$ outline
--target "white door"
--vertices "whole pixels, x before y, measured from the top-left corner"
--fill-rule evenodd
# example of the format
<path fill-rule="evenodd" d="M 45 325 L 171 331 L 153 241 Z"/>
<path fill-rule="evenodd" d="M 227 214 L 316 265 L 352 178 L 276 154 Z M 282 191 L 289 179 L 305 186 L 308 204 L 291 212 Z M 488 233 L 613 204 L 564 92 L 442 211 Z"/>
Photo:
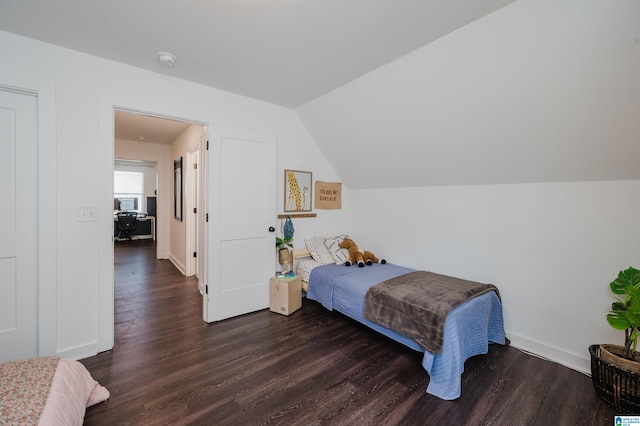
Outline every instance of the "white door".
<path fill-rule="evenodd" d="M 0 89 L 0 199 L 2 203 L 0 207 L 0 361 L 5 361 L 38 356 L 38 345 L 37 252 L 38 248 L 37 215 L 38 203 L 37 166 L 38 162 L 37 153 L 37 97 L 31 94 L 14 92 Z"/>
<path fill-rule="evenodd" d="M 212 322 L 269 307 L 268 281 L 275 271 L 274 234 L 268 229 L 274 226 L 276 212 L 275 208 L 276 194 L 275 190 L 276 142 L 274 138 L 237 129 L 211 128 L 209 148 L 206 152 L 206 200 L 208 220 L 205 224 L 207 255 L 205 289 L 203 308 L 205 321 Z"/>

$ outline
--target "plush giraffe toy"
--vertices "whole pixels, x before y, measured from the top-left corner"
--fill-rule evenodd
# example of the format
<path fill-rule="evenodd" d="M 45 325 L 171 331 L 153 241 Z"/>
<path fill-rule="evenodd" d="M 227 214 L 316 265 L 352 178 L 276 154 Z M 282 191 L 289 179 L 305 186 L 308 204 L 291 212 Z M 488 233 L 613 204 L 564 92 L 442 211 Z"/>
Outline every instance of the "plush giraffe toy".
<path fill-rule="evenodd" d="M 360 250 L 354 241 L 346 237 L 339 245 L 341 249 L 342 248 L 348 249 L 349 253 L 349 259 L 345 263 L 346 266 L 350 266 L 353 264 L 357 263 L 359 267 L 363 267 L 366 265 L 364 264 L 371 265 L 374 263 L 386 264 L 386 260 L 377 258 L 372 252 Z"/>

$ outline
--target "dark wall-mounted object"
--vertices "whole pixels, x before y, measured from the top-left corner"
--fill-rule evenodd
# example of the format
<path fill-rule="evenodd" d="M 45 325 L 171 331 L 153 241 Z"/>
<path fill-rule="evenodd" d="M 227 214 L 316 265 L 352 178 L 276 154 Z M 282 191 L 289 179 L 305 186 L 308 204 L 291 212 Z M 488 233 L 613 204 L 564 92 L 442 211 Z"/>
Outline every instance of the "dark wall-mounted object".
<path fill-rule="evenodd" d="M 155 197 L 147 197 L 147 201 L 146 204 L 147 208 L 146 211 L 148 215 L 153 216 L 157 216 L 157 198 Z"/>

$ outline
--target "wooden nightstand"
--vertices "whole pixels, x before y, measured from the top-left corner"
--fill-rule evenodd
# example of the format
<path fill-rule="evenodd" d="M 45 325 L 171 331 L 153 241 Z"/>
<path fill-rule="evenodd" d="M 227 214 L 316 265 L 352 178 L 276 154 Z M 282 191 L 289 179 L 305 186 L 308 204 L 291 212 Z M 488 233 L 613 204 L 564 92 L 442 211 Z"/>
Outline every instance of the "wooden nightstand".
<path fill-rule="evenodd" d="M 287 316 L 301 308 L 302 304 L 302 283 L 301 279 L 298 275 L 297 277 L 291 278 L 272 277 L 270 280 L 270 311 L 285 315 Z"/>

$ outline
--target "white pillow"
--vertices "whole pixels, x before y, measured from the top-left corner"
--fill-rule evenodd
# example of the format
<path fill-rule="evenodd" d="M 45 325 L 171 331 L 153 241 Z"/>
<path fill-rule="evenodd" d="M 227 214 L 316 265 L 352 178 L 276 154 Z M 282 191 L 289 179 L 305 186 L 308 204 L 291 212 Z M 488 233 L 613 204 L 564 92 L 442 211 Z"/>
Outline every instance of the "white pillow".
<path fill-rule="evenodd" d="M 325 237 L 313 237 L 313 240 L 304 240 L 305 245 L 310 254 L 315 261 L 322 265 L 328 264 L 335 263 L 335 260 L 330 252 L 324 244 L 326 239 Z"/>
<path fill-rule="evenodd" d="M 323 264 L 322 259 L 315 244 L 313 240 L 304 240 L 305 245 L 310 254 L 314 261 L 319 262 L 317 263 Z"/>
<path fill-rule="evenodd" d="M 315 236 L 313 240 L 315 246 L 318 254 L 321 260 L 317 260 L 323 264 L 328 264 L 335 263 L 335 260 L 330 252 L 325 245 L 326 237 L 319 237 Z"/>
<path fill-rule="evenodd" d="M 348 235 L 340 235 L 335 237 L 329 238 L 325 240 L 325 245 L 331 254 L 336 264 L 340 265 L 345 263 L 349 258 L 349 254 L 347 249 L 343 249 L 338 246 Z"/>

